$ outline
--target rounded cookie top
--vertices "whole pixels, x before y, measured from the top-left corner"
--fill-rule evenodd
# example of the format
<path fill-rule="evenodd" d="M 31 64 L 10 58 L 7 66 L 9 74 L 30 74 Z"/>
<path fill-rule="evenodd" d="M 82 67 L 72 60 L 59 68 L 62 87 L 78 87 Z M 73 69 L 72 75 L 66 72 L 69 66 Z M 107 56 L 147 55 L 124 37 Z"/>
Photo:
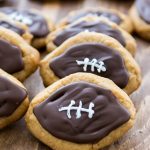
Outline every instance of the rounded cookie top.
<path fill-rule="evenodd" d="M 8 15 L 14 20 L 21 22 L 27 25 L 28 26 L 31 33 L 35 38 L 39 38 L 47 36 L 50 31 L 49 30 L 47 22 L 45 18 L 40 14 L 30 10 L 20 10 L 22 11 L 15 9 L 17 8 L 7 7 L 3 7 L 5 8 L 1 8 L 0 11 Z"/>
<path fill-rule="evenodd" d="M 16 33 L 6 28 L 2 27 L 0 27 L 0 68 L 7 72 L 8 73 L 13 74 L 18 80 L 23 81 L 32 73 L 35 71 L 38 66 L 39 62 L 39 54 L 37 50 L 32 47 L 20 36 Z"/>
<path fill-rule="evenodd" d="M 12 81 L 7 78 L 4 78 L 6 77 L 0 75 L 0 117 L 7 117 L 11 115 L 20 105 L 25 99 L 27 97 L 27 93 L 25 89 L 12 82 Z"/>
<path fill-rule="evenodd" d="M 94 73 L 94 74 L 108 78 L 115 82 L 119 87 L 123 89 L 127 86 L 129 78 L 129 75 L 124 63 L 124 61 L 121 55 L 114 49 L 100 43 L 94 43 L 86 42 L 88 43 L 77 44 L 68 48 L 65 52 L 58 56 L 54 58 L 50 61 L 49 66 L 52 69 L 56 76 L 60 78 L 62 78 L 73 73 L 80 72 L 85 72 Z"/>
<path fill-rule="evenodd" d="M 92 8 L 89 8 L 78 10 L 73 11 L 63 19 L 59 22 L 58 27 L 63 26 L 65 26 L 78 20 L 79 19 L 83 18 L 84 17 L 91 16 L 100 17 L 104 17 L 108 19 L 110 21 L 118 25 L 123 29 L 130 33 L 133 31 L 133 26 L 131 21 L 129 17 L 126 15 L 116 10 L 112 9 L 108 9 L 100 7 L 94 8 L 90 7 Z"/>
<path fill-rule="evenodd" d="M 45 100 L 39 104 L 34 107 L 33 111 L 36 117 L 44 129 L 45 129 L 54 136 L 61 139 L 77 143 L 95 143 L 99 141 L 106 136 L 113 130 L 125 123 L 130 119 L 130 114 L 126 108 L 120 104 L 117 99 L 110 90 L 104 88 L 87 82 L 75 82 L 64 86 L 60 88 L 53 93 Z"/>
<path fill-rule="evenodd" d="M 46 88 L 41 92 L 32 100 L 26 115 L 25 119 L 28 127 L 31 132 L 34 136 L 47 145 L 53 149 L 62 150 L 74 149 L 72 150 L 83 149 L 89 149 L 97 150 L 109 145 L 120 138 L 122 136 L 133 126 L 135 118 L 135 109 L 133 104 L 128 95 L 110 80 L 90 73 L 75 73 L 64 78 Z"/>
<path fill-rule="evenodd" d="M 146 23 L 150 24 L 150 0 L 136 0 L 136 4 L 137 10 L 139 14 L 139 15 Z"/>
<path fill-rule="evenodd" d="M 78 72 L 87 72 L 91 73 L 108 78 L 112 80 L 121 88 L 129 94 L 130 94 L 138 88 L 141 82 L 141 75 L 139 66 L 131 55 L 118 41 L 111 37 L 104 34 L 93 32 L 82 32 L 73 37 L 72 37 L 67 40 L 62 44 L 55 50 L 47 55 L 40 63 L 40 72 L 43 79 L 44 84 L 47 86 L 64 77 L 70 74 Z"/>
<path fill-rule="evenodd" d="M 86 10 L 77 12 L 73 15 L 68 16 L 67 19 L 67 24 L 69 24 L 75 21 L 80 18 L 84 17 L 88 15 L 102 16 L 107 18 L 111 21 L 114 22 L 119 25 L 122 21 L 122 19 L 116 14 L 110 11 L 106 10 L 100 10 L 94 9 L 96 10 L 92 9 L 93 10 L 88 9 Z"/>
<path fill-rule="evenodd" d="M 97 20 L 93 18 L 93 20 L 85 21 L 87 20 L 82 20 L 75 23 L 71 24 L 64 29 L 59 31 L 58 32 L 54 40 L 53 41 L 56 46 L 60 46 L 64 41 L 71 37 L 76 35 L 81 32 L 96 32 L 105 34 L 114 38 L 120 42 L 123 46 L 126 46 L 126 43 L 124 38 L 122 34 L 119 30 L 115 29 L 111 26 L 105 22 L 101 21 L 97 18 Z"/>
<path fill-rule="evenodd" d="M 5 40 L 1 38 L 0 39 L 0 68 L 7 72 L 12 74 L 16 72 L 18 72 L 24 69 L 24 63 L 22 57 L 22 53 L 20 48 Z"/>

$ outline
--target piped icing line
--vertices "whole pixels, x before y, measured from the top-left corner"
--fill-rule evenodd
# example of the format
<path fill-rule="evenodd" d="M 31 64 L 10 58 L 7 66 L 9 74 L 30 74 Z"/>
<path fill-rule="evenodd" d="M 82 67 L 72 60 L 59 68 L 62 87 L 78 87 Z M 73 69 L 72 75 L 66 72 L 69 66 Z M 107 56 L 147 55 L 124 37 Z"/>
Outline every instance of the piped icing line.
<path fill-rule="evenodd" d="M 19 21 L 27 25 L 31 25 L 33 23 L 31 19 L 25 17 L 21 14 L 17 13 L 19 12 L 15 12 L 11 14 L 10 17 L 10 18 L 14 20 Z"/>
<path fill-rule="evenodd" d="M 95 112 L 92 108 L 94 107 L 94 103 L 91 102 L 89 105 L 89 108 L 88 109 L 84 108 L 82 108 L 82 101 L 79 102 L 79 106 L 78 107 L 72 106 L 75 105 L 75 101 L 73 100 L 72 99 L 70 103 L 67 107 L 63 107 L 59 108 L 58 112 L 59 110 L 59 112 L 63 111 L 67 111 L 67 116 L 70 120 L 72 118 L 71 115 L 71 110 L 76 110 L 76 119 L 82 118 L 81 117 L 81 112 L 87 112 L 88 113 L 88 117 L 91 119 L 93 116 Z"/>
<path fill-rule="evenodd" d="M 94 72 L 95 71 L 95 67 L 100 74 L 101 71 L 104 72 L 106 71 L 106 67 L 104 66 L 104 62 L 103 61 L 99 61 L 96 59 L 95 58 L 90 61 L 89 58 L 85 58 L 84 61 L 80 61 L 76 60 L 77 64 L 80 65 L 85 65 L 83 67 L 83 71 L 87 72 L 85 71 L 87 71 L 87 67 L 90 66 L 91 66 L 91 71 Z"/>

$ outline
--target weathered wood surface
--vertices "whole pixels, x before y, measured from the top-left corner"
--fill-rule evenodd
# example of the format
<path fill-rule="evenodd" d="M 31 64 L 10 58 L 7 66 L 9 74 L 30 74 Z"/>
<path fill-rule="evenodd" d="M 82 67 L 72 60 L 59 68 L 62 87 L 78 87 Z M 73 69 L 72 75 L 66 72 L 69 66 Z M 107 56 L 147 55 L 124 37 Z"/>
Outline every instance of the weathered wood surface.
<path fill-rule="evenodd" d="M 143 81 L 141 86 L 131 97 L 135 105 L 137 110 L 137 114 L 136 123 L 134 127 L 121 139 L 109 147 L 104 149 L 109 150 L 150 150 L 150 50 L 149 43 L 135 36 L 138 46 L 137 54 L 136 55 L 136 59 L 140 66 L 142 71 Z M 127 13 L 129 9 L 133 2 L 132 0 L 91 0 L 82 0 L 76 1 L 78 0 L 63 1 L 65 0 L 55 1 L 48 0 L 45 3 L 41 0 L 41 2 L 37 0 L 33 1 L 23 0 L 8 0 L 10 1 L 0 5 L 3 6 L 15 6 L 21 8 L 27 8 L 32 7 L 37 8 L 44 11 L 50 15 L 54 21 L 58 21 L 68 13 L 69 11 L 85 7 L 92 7 L 103 6 L 109 8 L 115 8 L 123 12 Z M 50 149 L 41 143 L 30 134 L 25 125 L 24 118 L 4 130 L 0 131 L 0 150 L 47 150 Z M 38 70 L 24 82 L 24 84 L 28 90 L 31 99 L 44 88 Z"/>

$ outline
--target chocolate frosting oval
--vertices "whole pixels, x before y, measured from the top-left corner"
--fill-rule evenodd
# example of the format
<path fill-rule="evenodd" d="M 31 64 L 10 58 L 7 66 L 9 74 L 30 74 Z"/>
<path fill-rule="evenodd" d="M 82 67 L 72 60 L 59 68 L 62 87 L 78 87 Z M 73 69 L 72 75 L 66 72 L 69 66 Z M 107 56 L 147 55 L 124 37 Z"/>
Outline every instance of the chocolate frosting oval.
<path fill-rule="evenodd" d="M 7 117 L 11 115 L 19 106 L 24 100 L 27 96 L 27 94 L 26 90 L 14 83 L 6 78 L 2 76 L 0 76 L 0 117 Z"/>
<path fill-rule="evenodd" d="M 110 12 L 108 12 L 104 10 L 105 11 L 99 10 L 87 10 L 86 11 L 78 12 L 76 15 L 70 16 L 67 18 L 68 25 L 69 24 L 79 19 L 80 18 L 84 17 L 88 15 L 93 15 L 106 17 L 107 18 L 111 21 L 119 25 L 122 21 L 122 20 L 117 14 Z"/>
<path fill-rule="evenodd" d="M 55 137 L 65 140 L 77 143 L 95 143 L 99 141 L 106 136 L 112 131 L 127 122 L 130 118 L 130 114 L 126 108 L 120 104 L 117 99 L 110 90 L 101 87 L 94 84 L 89 83 L 85 82 L 76 82 L 62 87 L 49 96 L 46 100 L 34 107 L 33 111 L 35 115 L 42 127 Z M 88 112 L 80 110 L 81 116 L 77 119 L 77 112 L 79 107 L 79 103 L 83 103 L 82 104 L 81 108 L 88 110 L 90 103 L 94 103 L 94 107 L 91 109 L 95 112 L 91 119 L 88 116 Z M 72 106 L 68 112 L 72 116 L 69 119 L 67 115 L 67 111 L 59 111 L 60 108 L 68 106 L 73 99 L 76 103 Z"/>
<path fill-rule="evenodd" d="M 22 35 L 26 32 L 24 30 L 6 21 L 2 20 L 0 20 L 0 26 L 4 27 L 5 28 L 9 29 L 15 32 L 20 35 Z"/>
<path fill-rule="evenodd" d="M 13 45 L 7 41 L 3 39 L 0 39 L 0 68 L 7 72 L 13 74 L 11 73 L 15 73 L 24 69 L 24 63 L 22 59 L 22 54 L 20 49 L 14 45 Z"/>
<path fill-rule="evenodd" d="M 57 57 L 53 58 L 50 63 L 49 66 L 57 77 L 62 78 L 73 73 L 80 72 L 84 72 L 84 68 L 83 70 L 84 65 L 79 65 L 78 66 L 77 61 L 84 61 L 85 58 L 89 58 L 90 62 L 91 61 L 94 59 L 96 59 L 99 63 L 99 61 L 103 61 L 105 65 L 106 69 L 106 71 L 105 72 L 101 72 L 99 73 L 95 66 L 94 71 L 91 71 L 92 67 L 92 65 L 87 65 L 87 69 L 86 72 L 93 73 L 110 79 L 116 83 L 121 89 L 125 88 L 128 83 L 129 77 L 129 75 L 124 63 L 124 61 L 120 54 L 116 50 L 102 44 L 94 43 L 83 43 L 71 47 L 68 49 L 62 54 Z"/>
<path fill-rule="evenodd" d="M 93 21 L 89 22 L 85 21 L 81 21 L 81 22 L 74 24 L 70 26 L 64 30 L 58 33 L 58 34 L 54 40 L 54 44 L 57 46 L 61 45 L 63 42 L 73 36 L 77 35 L 78 33 L 86 31 L 91 32 L 96 32 L 105 34 L 114 38 L 120 42 L 125 48 L 126 45 L 125 40 L 122 35 L 120 31 L 116 29 L 113 29 L 112 27 L 105 23 L 98 21 Z"/>
<path fill-rule="evenodd" d="M 137 10 L 140 16 L 143 20 L 149 24 L 150 24 L 150 0 L 136 0 L 136 4 Z"/>
<path fill-rule="evenodd" d="M 0 11 L 8 15 L 13 19 L 21 22 L 25 24 L 29 27 L 30 32 L 32 33 L 34 37 L 39 38 L 40 38 L 44 37 L 48 35 L 50 31 L 49 30 L 48 25 L 45 19 L 42 15 L 35 13 L 32 12 L 28 10 L 20 10 L 20 11 L 15 8 L 9 7 L 3 7 L 5 8 L 1 8 Z"/>

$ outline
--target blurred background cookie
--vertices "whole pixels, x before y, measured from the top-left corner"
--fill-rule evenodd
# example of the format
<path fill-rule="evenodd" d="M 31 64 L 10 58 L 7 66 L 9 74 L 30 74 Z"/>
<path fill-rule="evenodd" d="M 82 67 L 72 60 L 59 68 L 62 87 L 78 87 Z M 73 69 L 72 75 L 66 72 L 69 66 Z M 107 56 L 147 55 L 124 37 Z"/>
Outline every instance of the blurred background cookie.
<path fill-rule="evenodd" d="M 132 7 L 130 11 L 130 15 L 132 19 L 135 29 L 135 30 L 138 34 L 138 35 L 147 40 L 150 40 L 150 0 L 136 0 L 134 5 Z"/>
<path fill-rule="evenodd" d="M 77 10 L 69 13 L 68 16 L 63 19 L 62 20 L 58 25 L 59 26 L 64 26 L 73 22 L 80 18 L 88 15 L 101 16 L 108 18 L 109 20 L 115 23 L 128 32 L 131 33 L 133 29 L 133 26 L 131 21 L 129 17 L 122 13 L 118 11 L 113 9 L 95 8 L 86 8 L 88 9 Z"/>
<path fill-rule="evenodd" d="M 19 10 L 15 8 L 11 7 L 2 7 L 4 8 L 0 8 L 0 11 L 6 14 L 12 19 L 20 22 L 28 26 L 29 28 L 30 33 L 33 35 L 32 45 L 36 48 L 39 49 L 45 47 L 46 43 L 45 44 L 45 39 L 50 32 L 54 29 L 54 26 L 50 18 L 43 14 L 39 11 L 34 9 L 26 10 Z"/>
<path fill-rule="evenodd" d="M 121 43 L 121 45 L 125 47 L 132 55 L 134 55 L 136 51 L 136 43 L 133 37 L 128 33 L 124 30 L 119 27 L 119 26 L 112 22 L 108 19 L 104 17 L 90 16 L 86 16 L 64 27 L 59 28 L 51 33 L 49 35 L 47 39 L 47 50 L 50 52 L 59 46 L 68 39 L 82 32 L 95 32 L 105 34 L 112 37 Z"/>
<path fill-rule="evenodd" d="M 27 26 L 17 21 L 15 21 L 9 18 L 10 17 L 2 13 L 0 13 L 0 26 L 4 27 L 5 28 L 9 29 L 15 32 L 21 36 L 30 44 L 33 37 L 30 33 Z"/>

